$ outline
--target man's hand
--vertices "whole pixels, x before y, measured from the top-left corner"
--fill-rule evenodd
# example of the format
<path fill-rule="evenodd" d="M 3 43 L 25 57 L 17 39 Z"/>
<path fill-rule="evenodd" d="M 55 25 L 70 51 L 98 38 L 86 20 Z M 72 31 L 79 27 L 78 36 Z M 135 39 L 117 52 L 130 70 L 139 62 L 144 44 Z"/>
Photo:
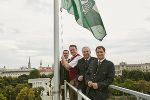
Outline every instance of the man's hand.
<path fill-rule="evenodd" d="M 89 88 L 90 87 L 92 87 L 92 83 L 94 82 L 90 81 L 88 83 Z"/>
<path fill-rule="evenodd" d="M 78 78 L 79 81 L 82 81 L 83 79 L 83 75 L 80 75 Z"/>
<path fill-rule="evenodd" d="M 62 61 L 61 59 L 62 64 L 62 66 L 63 64 L 66 69 L 67 70 L 69 71 L 70 67 L 69 68 L 68 63 L 63 55 L 61 57 Z"/>
<path fill-rule="evenodd" d="M 92 85 L 94 89 L 98 89 L 98 84 L 96 83 L 92 83 Z"/>
<path fill-rule="evenodd" d="M 63 60 L 66 58 L 62 55 L 61 58 Z"/>

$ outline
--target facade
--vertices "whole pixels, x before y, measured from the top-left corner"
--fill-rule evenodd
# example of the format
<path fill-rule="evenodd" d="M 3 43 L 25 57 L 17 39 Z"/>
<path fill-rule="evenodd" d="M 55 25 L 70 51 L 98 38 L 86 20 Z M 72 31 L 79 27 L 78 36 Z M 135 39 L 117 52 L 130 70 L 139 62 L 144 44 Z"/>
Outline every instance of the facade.
<path fill-rule="evenodd" d="M 4 77 L 10 77 L 8 76 L 14 77 L 18 77 L 24 74 L 26 75 L 30 75 L 29 74 L 32 69 L 8 69 L 4 68 L 6 69 L 2 68 L 0 70 L 0 76 L 2 77 L 6 76 Z"/>
<path fill-rule="evenodd" d="M 30 69 L 25 67 L 21 67 L 20 69 L 12 69 L 0 68 L 0 76 L 2 77 L 6 76 L 4 77 L 10 77 L 8 76 L 14 77 L 18 77 L 24 74 L 27 75 L 29 75 L 30 71 L 34 69 Z M 54 69 L 50 67 L 39 67 L 38 71 L 39 69 L 41 76 L 43 74 L 48 75 L 53 73 L 54 71 Z"/>
<path fill-rule="evenodd" d="M 8 76 L 14 77 L 18 77 L 24 74 L 27 75 L 29 75 L 30 71 L 33 70 L 31 66 L 30 58 L 29 56 L 28 67 L 22 67 L 19 69 L 6 69 L 5 65 L 3 68 L 0 68 L 0 76 L 2 77 L 6 76 L 4 77 L 10 77 Z M 38 69 L 41 75 L 43 74 L 48 75 L 53 73 L 54 71 L 53 67 L 49 67 L 49 64 L 48 67 L 42 67 L 42 61 L 40 61 L 40 67 Z"/>
<path fill-rule="evenodd" d="M 42 99 L 43 100 L 51 100 L 52 98 L 51 94 L 52 96 L 52 92 L 49 90 L 52 90 L 50 86 L 51 83 L 49 82 L 51 81 L 50 78 L 39 78 L 35 79 L 30 79 L 29 78 L 28 83 L 32 84 L 32 88 L 43 87 L 44 89 L 41 93 L 41 95 L 40 95 Z"/>
<path fill-rule="evenodd" d="M 124 62 L 122 62 L 118 65 L 115 65 L 115 75 L 117 76 L 122 75 L 122 70 L 125 70 L 123 69 L 131 71 L 132 70 L 140 70 L 144 72 L 150 72 L 150 63 L 138 64 L 128 64 Z"/>
<path fill-rule="evenodd" d="M 53 73 L 54 71 L 55 70 L 51 67 L 39 67 L 38 70 L 39 70 L 41 75 L 43 74 L 48 75 Z"/>

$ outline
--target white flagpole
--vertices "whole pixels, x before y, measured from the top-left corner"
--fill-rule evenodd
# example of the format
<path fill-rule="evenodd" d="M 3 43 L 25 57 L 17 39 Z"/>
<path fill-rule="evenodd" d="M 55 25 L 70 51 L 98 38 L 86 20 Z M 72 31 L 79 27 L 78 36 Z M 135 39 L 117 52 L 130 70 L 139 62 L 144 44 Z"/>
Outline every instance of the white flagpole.
<path fill-rule="evenodd" d="M 54 96 L 54 100 L 60 100 L 60 94 L 59 85 L 60 81 L 59 83 L 60 75 L 59 71 L 60 73 L 59 68 L 60 70 L 59 65 L 59 7 L 58 0 L 54 0 L 54 91 L 53 92 Z"/>

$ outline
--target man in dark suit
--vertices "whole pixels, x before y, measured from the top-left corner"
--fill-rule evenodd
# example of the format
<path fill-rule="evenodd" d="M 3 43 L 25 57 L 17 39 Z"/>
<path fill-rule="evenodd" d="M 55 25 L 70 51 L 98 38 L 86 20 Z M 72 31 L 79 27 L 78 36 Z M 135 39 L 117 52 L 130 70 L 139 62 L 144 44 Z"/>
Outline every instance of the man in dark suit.
<path fill-rule="evenodd" d="M 68 82 L 70 82 L 69 75 L 69 71 L 67 70 L 66 69 L 62 63 L 60 63 L 60 84 L 62 88 L 61 87 L 62 100 L 65 100 L 64 91 L 63 87 L 64 88 L 63 86 L 64 84 L 64 80 L 66 80 Z M 69 58 L 68 60 L 69 55 L 69 51 L 68 50 L 64 50 L 63 53 L 63 55 L 66 61 L 69 62 Z"/>
<path fill-rule="evenodd" d="M 86 74 L 86 82 L 88 86 L 87 89 L 87 96 L 92 100 L 106 100 L 108 97 L 108 87 L 113 81 L 115 75 L 115 71 L 114 64 L 112 62 L 105 59 L 105 48 L 102 46 L 98 46 L 96 49 L 96 51 L 97 59 L 93 60 L 90 64 L 88 70 Z"/>
<path fill-rule="evenodd" d="M 77 67 L 78 65 L 77 76 L 78 84 L 77 88 L 81 90 L 82 92 L 82 93 L 86 94 L 86 90 L 87 86 L 85 83 L 85 74 L 89 66 L 89 64 L 94 58 L 95 57 L 91 57 L 91 52 L 89 47 L 83 47 L 82 50 L 83 58 L 81 58 L 78 62 Z"/>

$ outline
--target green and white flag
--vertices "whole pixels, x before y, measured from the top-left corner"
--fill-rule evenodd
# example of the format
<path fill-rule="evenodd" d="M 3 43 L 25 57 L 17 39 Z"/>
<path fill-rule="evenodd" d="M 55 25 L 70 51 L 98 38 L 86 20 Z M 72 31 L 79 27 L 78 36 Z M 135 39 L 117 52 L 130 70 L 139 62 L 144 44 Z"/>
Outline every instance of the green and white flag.
<path fill-rule="evenodd" d="M 62 7 L 68 11 L 69 13 L 74 15 L 76 20 L 78 24 L 89 30 L 93 33 L 94 37 L 99 40 L 102 41 L 102 40 L 106 35 L 106 31 L 103 24 L 102 20 L 97 8 L 94 0 L 62 0 Z"/>

